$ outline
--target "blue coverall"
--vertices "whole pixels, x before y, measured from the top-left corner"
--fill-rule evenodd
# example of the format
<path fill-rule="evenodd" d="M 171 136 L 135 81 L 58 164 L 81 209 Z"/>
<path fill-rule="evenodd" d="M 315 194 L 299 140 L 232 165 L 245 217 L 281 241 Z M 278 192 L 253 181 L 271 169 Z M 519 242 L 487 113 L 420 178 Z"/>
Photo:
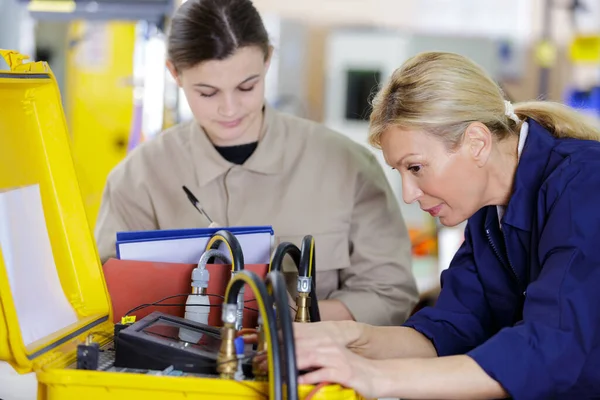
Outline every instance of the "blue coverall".
<path fill-rule="evenodd" d="M 529 130 L 516 173 L 513 192 L 500 225 L 496 206 L 482 208 L 468 220 L 464 242 L 441 278 L 442 290 L 435 306 L 423 309 L 410 318 L 404 325 L 414 328 L 432 341 L 439 356 L 465 354 L 471 357 L 515 399 L 581 399 L 600 398 L 600 142 L 571 139 L 558 139 L 536 122 L 528 118 Z"/>

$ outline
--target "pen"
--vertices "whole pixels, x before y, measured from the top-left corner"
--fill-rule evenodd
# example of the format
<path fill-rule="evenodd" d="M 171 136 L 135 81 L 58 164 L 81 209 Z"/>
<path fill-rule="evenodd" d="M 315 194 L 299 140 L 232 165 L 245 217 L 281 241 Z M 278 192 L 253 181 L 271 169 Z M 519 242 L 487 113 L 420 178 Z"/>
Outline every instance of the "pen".
<path fill-rule="evenodd" d="M 198 200 L 186 186 L 182 186 L 182 187 L 188 198 L 194 207 L 203 215 L 204 215 L 212 225 L 213 221 L 204 210 Z"/>

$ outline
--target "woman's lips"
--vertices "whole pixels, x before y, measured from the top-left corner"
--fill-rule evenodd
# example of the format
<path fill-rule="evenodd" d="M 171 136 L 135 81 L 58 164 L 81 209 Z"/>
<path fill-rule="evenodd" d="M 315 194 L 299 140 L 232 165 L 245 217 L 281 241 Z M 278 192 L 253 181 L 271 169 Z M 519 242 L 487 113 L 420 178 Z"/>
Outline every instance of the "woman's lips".
<path fill-rule="evenodd" d="M 232 121 L 219 121 L 218 123 L 222 126 L 226 128 L 233 128 L 239 126 L 243 119 L 244 118 L 240 118 Z"/>
<path fill-rule="evenodd" d="M 440 204 L 436 206 L 428 209 L 425 209 L 423 210 L 429 213 L 434 217 L 436 217 L 439 213 L 440 212 L 443 205 L 441 204 Z"/>

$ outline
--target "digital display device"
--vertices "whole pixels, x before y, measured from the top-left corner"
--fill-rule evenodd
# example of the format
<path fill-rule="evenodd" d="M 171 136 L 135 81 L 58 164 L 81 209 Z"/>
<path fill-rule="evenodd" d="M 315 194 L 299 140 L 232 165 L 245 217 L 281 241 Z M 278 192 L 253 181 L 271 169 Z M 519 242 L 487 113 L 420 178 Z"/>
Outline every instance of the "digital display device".
<path fill-rule="evenodd" d="M 168 341 L 171 346 L 178 346 L 183 349 L 192 349 L 204 352 L 213 352 L 216 348 L 217 352 L 220 345 L 220 338 L 217 331 L 216 335 L 183 327 L 163 318 L 159 318 L 156 322 L 141 331 L 147 336 L 160 338 Z M 198 336 L 197 340 L 192 341 L 184 339 L 182 333 L 186 333 L 186 336 Z"/>
<path fill-rule="evenodd" d="M 221 342 L 219 329 L 182 318 L 165 314 L 160 312 L 154 312 L 124 329 L 120 330 L 115 336 L 115 367 L 119 367 L 156 370 L 162 370 L 171 366 L 180 371 L 204 374 L 217 374 L 217 357 Z"/>

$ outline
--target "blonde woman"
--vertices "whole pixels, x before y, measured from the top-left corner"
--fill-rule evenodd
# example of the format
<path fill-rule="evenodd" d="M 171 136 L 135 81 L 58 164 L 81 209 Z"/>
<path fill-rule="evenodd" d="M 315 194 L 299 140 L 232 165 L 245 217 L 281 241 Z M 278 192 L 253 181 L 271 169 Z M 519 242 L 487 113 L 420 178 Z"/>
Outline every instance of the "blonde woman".
<path fill-rule="evenodd" d="M 442 290 L 436 306 L 419 311 L 401 327 L 375 327 L 354 322 L 328 322 L 295 326 L 300 370 L 312 370 L 301 378 L 302 382 L 339 382 L 369 397 L 460 399 L 489 399 L 511 397 L 518 399 L 600 399 L 600 198 L 600 134 L 597 128 L 566 106 L 547 102 L 508 103 L 497 85 L 473 62 L 455 54 L 433 52 L 416 55 L 396 71 L 376 99 L 371 117 L 370 143 L 382 148 L 387 163 L 402 175 L 404 202 L 419 202 L 422 209 L 440 218 L 441 223 L 449 227 L 468 219 L 464 243 L 441 278 Z"/>

